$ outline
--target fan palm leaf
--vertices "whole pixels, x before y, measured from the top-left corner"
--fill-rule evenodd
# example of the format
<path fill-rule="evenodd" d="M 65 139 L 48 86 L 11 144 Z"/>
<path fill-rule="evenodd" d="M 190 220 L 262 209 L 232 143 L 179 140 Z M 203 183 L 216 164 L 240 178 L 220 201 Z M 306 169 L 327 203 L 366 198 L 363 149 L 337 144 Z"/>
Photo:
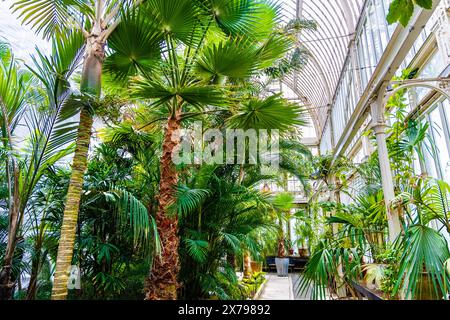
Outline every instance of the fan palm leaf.
<path fill-rule="evenodd" d="M 126 10 L 122 15 L 122 22 L 113 32 L 109 38 L 108 45 L 113 52 L 108 55 L 104 65 L 105 71 L 111 73 L 116 80 L 123 80 L 130 76 L 134 76 L 140 73 L 146 74 L 150 74 L 154 67 L 161 58 L 161 42 L 163 38 L 163 33 L 157 27 L 154 21 L 150 20 L 142 8 Z"/>
<path fill-rule="evenodd" d="M 303 109 L 299 106 L 295 104 L 289 103 L 279 95 L 274 95 L 264 99 L 254 98 L 239 106 L 239 111 L 228 120 L 232 128 L 278 130 L 283 131 L 290 130 L 292 126 L 304 124 L 304 120 L 302 120 L 304 113 Z"/>
<path fill-rule="evenodd" d="M 445 293 L 450 283 L 449 275 L 446 273 L 445 264 L 450 256 L 447 242 L 444 237 L 435 230 L 429 227 L 422 225 L 413 225 L 408 228 L 403 239 L 397 244 L 403 253 L 400 262 L 399 274 L 395 290 L 397 293 L 401 287 L 405 294 L 409 298 L 414 298 L 420 296 L 420 286 L 418 286 L 423 280 L 422 273 L 427 272 L 431 280 L 436 297 L 440 298 L 440 291 Z"/>

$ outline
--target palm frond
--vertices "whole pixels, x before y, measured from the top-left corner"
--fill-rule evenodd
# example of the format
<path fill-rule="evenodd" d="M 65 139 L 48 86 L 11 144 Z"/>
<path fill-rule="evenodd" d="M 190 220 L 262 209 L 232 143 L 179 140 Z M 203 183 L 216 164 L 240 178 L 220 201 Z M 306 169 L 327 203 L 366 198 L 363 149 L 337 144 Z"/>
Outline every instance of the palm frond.
<path fill-rule="evenodd" d="M 425 281 L 423 275 L 425 271 L 430 279 L 435 297 L 439 299 L 442 298 L 442 293 L 445 293 L 450 284 L 450 280 L 449 276 L 446 272 L 445 263 L 450 258 L 450 254 L 447 242 L 444 237 L 435 230 L 429 227 L 422 225 L 415 225 L 408 228 L 404 238 L 396 244 L 403 253 L 401 257 L 398 280 L 395 289 L 396 293 L 401 287 L 407 298 L 413 299 L 419 297 L 421 293 L 420 286 Z"/>
<path fill-rule="evenodd" d="M 196 262 L 201 263 L 205 262 L 207 256 L 209 244 L 207 241 L 201 240 L 197 240 L 186 238 L 184 242 L 187 248 L 188 253 Z"/>
<path fill-rule="evenodd" d="M 199 7 L 192 4 L 192 1 L 188 0 L 173 0 L 169 1 L 163 0 L 149 0 L 145 2 L 144 9 L 150 21 L 154 21 L 162 34 L 171 38 L 180 40 L 188 45 L 192 45 L 198 42 L 202 29 L 199 20 Z"/>
<path fill-rule="evenodd" d="M 257 30 L 256 26 L 262 24 L 263 24 L 262 17 L 263 19 L 262 13 L 263 9 L 261 5 L 259 5 L 257 1 L 249 0 L 200 0 L 199 2 L 203 5 L 203 9 L 207 12 L 205 13 L 213 16 L 217 24 L 227 35 L 240 36 L 244 35 L 249 36 L 256 36 L 260 30 Z M 257 12 L 261 13 L 260 17 L 255 16 Z"/>
<path fill-rule="evenodd" d="M 92 12 L 91 7 L 81 0 L 20 0 L 14 2 L 12 6 L 13 12 L 18 12 L 21 19 L 24 24 L 29 25 L 38 33 L 42 33 L 45 37 L 49 38 L 53 35 L 63 35 L 65 31 L 74 27 L 70 23 L 74 18 L 78 16 L 80 12 L 87 15 Z"/>
<path fill-rule="evenodd" d="M 176 200 L 172 209 L 176 211 L 179 215 L 184 216 L 188 215 L 198 208 L 209 194 L 209 190 L 199 189 L 192 189 L 186 186 L 178 186 L 176 189 L 175 196 Z"/>
<path fill-rule="evenodd" d="M 122 15 L 122 20 L 118 27 L 113 31 L 108 40 L 108 45 L 113 52 L 108 55 L 104 65 L 105 71 L 111 73 L 116 80 L 124 80 L 128 77 L 143 74 L 149 75 L 161 58 L 161 50 L 160 45 L 163 38 L 163 33 L 157 27 L 154 22 L 148 18 L 142 8 L 134 10 L 127 10 Z"/>
<path fill-rule="evenodd" d="M 195 71 L 206 83 L 221 83 L 227 79 L 234 80 L 241 80 L 250 78 L 258 68 L 260 62 L 258 49 L 253 42 L 237 38 L 230 38 L 218 43 L 214 43 L 206 47 L 202 51 L 197 59 L 195 67 Z"/>
<path fill-rule="evenodd" d="M 123 228 L 129 225 L 133 232 L 133 236 L 135 247 L 147 249 L 153 247 L 156 254 L 160 254 L 161 250 L 161 246 L 155 220 L 153 217 L 148 214 L 148 211 L 144 204 L 128 191 L 118 187 L 114 187 L 112 190 L 119 196 L 118 209 L 120 223 Z"/>
<path fill-rule="evenodd" d="M 304 112 L 302 108 L 295 104 L 289 103 L 279 95 L 274 95 L 264 99 L 255 98 L 241 105 L 239 111 L 228 120 L 229 124 L 232 128 L 254 129 L 281 130 L 279 131 L 289 130 L 296 125 L 303 125 L 304 121 L 302 120 Z"/>
<path fill-rule="evenodd" d="M 313 253 L 305 268 L 304 273 L 298 288 L 299 292 L 302 293 L 311 292 L 312 298 L 316 300 L 325 300 L 328 293 L 328 287 L 330 282 L 336 274 L 336 263 L 333 257 L 334 255 L 332 251 L 323 244 L 321 244 Z"/>

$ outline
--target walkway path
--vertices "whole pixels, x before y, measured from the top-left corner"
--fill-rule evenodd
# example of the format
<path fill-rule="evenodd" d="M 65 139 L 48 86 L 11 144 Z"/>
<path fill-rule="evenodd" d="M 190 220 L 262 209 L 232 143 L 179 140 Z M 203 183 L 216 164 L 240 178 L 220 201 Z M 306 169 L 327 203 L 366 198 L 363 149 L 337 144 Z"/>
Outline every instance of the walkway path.
<path fill-rule="evenodd" d="M 301 295 L 298 291 L 298 285 L 300 274 L 290 274 L 289 277 L 279 277 L 275 274 L 267 274 L 267 282 L 258 300 L 311 300 L 310 292 Z"/>
<path fill-rule="evenodd" d="M 291 277 L 279 277 L 275 274 L 268 274 L 267 276 L 268 280 L 259 299 L 260 300 L 294 300 Z"/>

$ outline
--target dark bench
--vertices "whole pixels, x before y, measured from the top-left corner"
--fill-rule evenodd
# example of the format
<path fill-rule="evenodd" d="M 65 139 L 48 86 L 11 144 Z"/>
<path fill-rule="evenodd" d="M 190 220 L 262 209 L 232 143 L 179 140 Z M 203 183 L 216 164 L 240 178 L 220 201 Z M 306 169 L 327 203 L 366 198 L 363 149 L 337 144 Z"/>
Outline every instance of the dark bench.
<path fill-rule="evenodd" d="M 295 257 L 288 257 L 289 259 L 289 267 L 290 271 L 301 270 L 304 268 L 308 260 L 307 258 Z M 265 270 L 269 272 L 273 270 L 276 271 L 275 256 L 268 256 L 267 258 L 266 256 Z"/>

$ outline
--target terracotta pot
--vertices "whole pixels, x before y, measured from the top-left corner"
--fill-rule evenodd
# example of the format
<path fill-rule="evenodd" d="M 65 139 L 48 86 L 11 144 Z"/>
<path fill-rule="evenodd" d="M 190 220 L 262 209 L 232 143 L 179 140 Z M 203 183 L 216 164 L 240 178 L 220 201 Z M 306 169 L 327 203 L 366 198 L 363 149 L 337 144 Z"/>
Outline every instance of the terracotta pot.
<path fill-rule="evenodd" d="M 299 256 L 303 258 L 308 258 L 310 256 L 309 249 L 305 248 L 299 248 Z"/>

